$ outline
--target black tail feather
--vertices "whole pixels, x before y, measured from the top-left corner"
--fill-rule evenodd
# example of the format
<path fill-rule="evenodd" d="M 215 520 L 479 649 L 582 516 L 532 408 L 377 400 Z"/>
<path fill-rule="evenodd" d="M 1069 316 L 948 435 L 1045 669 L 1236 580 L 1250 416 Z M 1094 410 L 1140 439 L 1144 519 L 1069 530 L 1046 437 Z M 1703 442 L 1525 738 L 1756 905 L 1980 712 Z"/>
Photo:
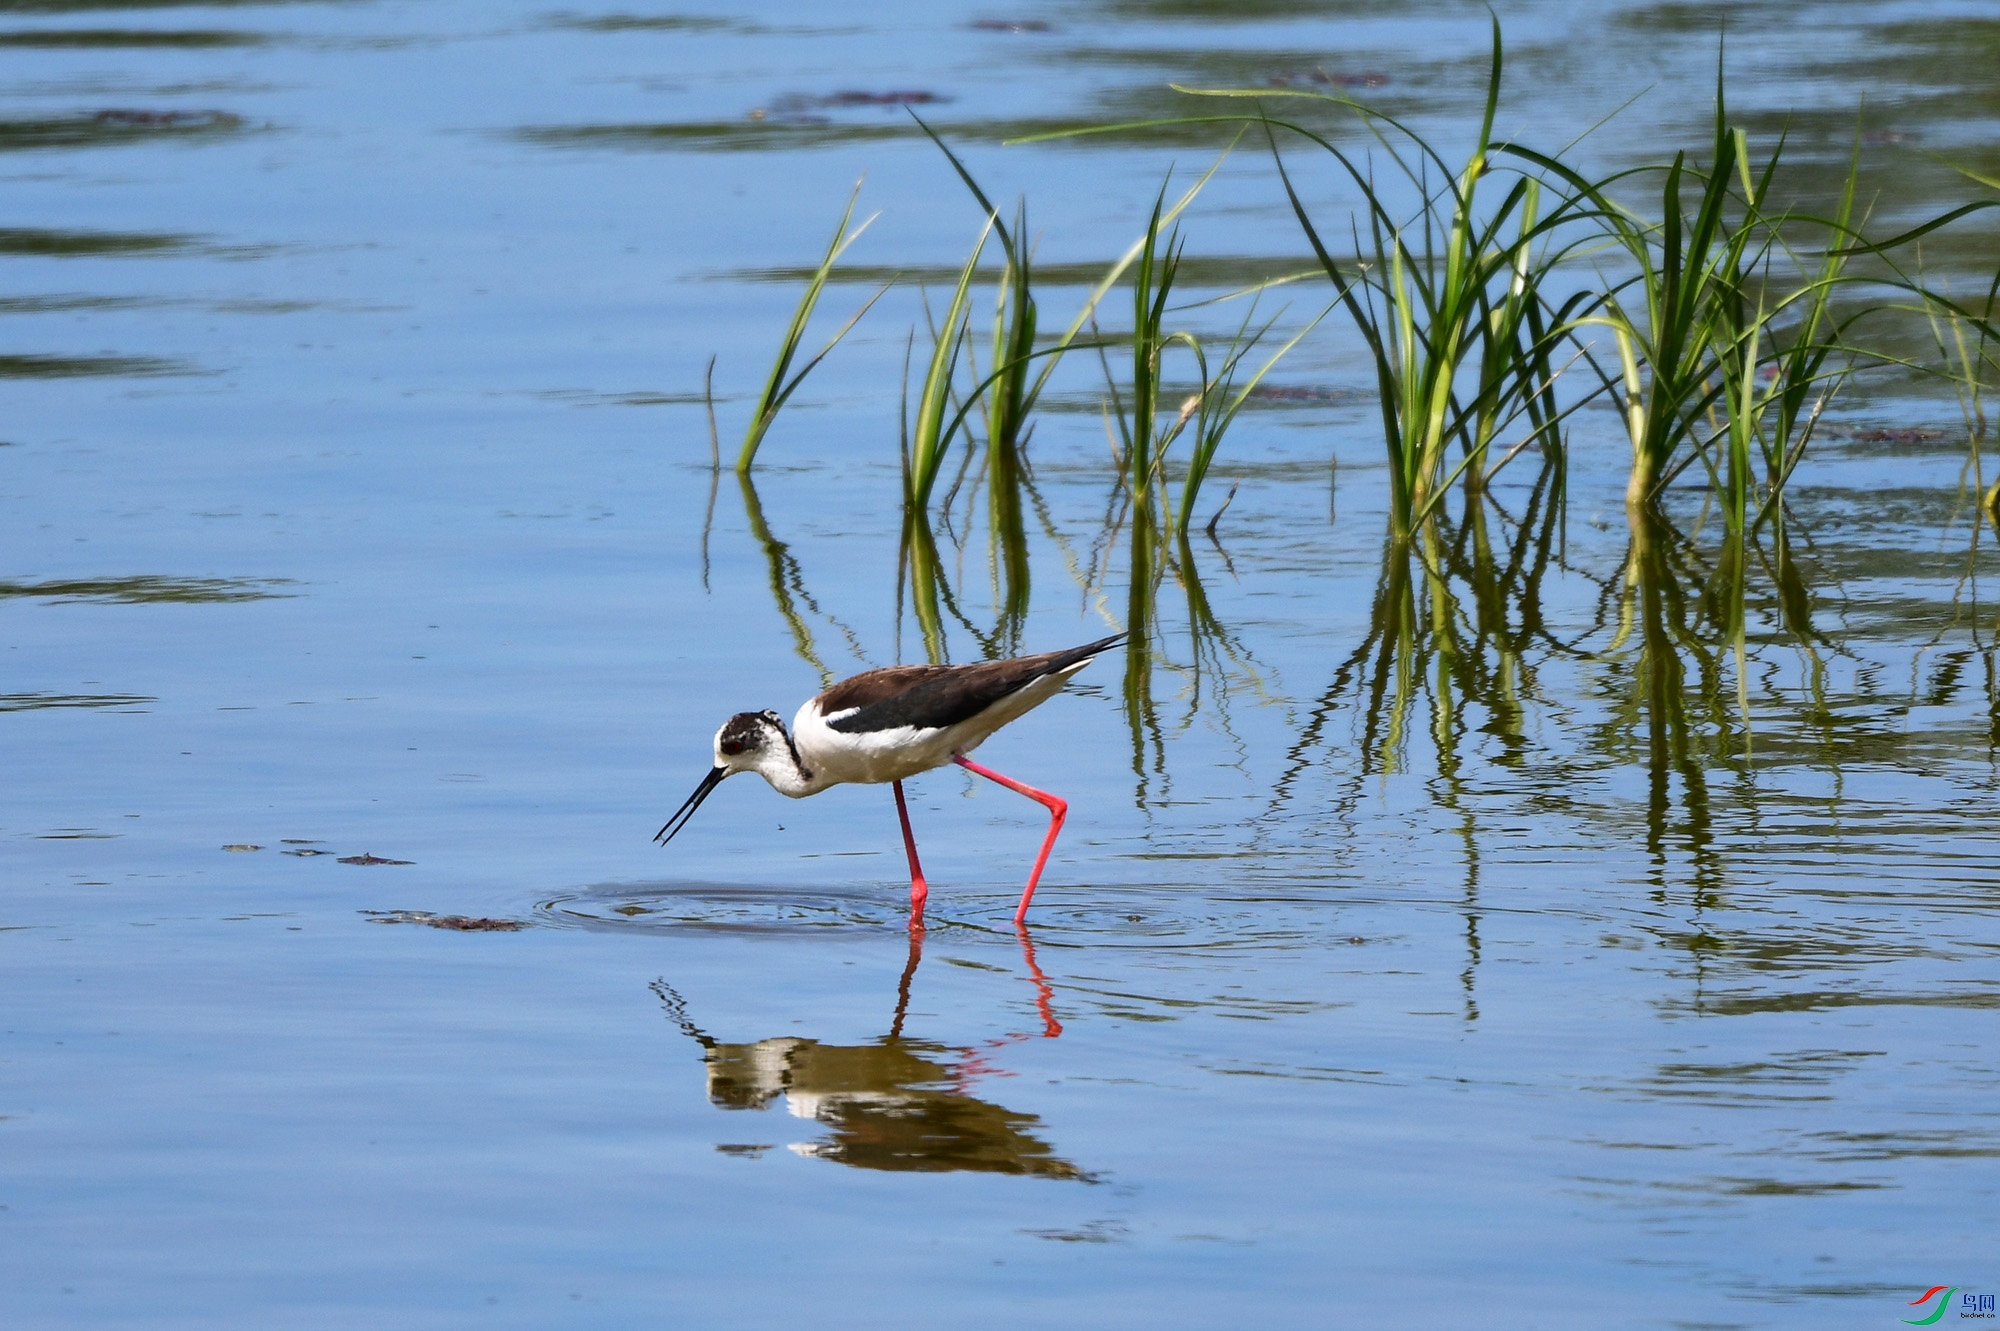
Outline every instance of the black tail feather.
<path fill-rule="evenodd" d="M 1092 657 L 1109 648 L 1117 645 L 1129 635 L 1121 631 L 1110 636 L 1088 644 L 1058 652 L 1052 655 L 1046 673 L 1055 673 Z"/>

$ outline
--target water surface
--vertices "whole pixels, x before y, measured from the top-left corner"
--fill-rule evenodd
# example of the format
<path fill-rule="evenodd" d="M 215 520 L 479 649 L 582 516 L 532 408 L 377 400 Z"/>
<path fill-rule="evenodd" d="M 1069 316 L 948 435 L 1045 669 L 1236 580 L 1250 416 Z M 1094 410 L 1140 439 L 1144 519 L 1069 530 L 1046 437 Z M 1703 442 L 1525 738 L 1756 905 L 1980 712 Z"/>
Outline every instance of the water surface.
<path fill-rule="evenodd" d="M 898 573 L 897 393 L 907 333 L 965 255 L 981 219 L 902 104 L 951 135 L 996 198 L 1028 193 L 1050 323 L 1136 234 L 1166 171 L 1189 181 L 1228 137 L 1208 127 L 1007 148 L 1023 133 L 1184 109 L 1170 83 L 1347 89 L 1458 143 L 1477 113 L 1488 27 L 1478 6 L 1147 3 L 721 11 L 432 2 L 168 4 L 48 0 L 0 5 L 0 746 L 0 1307 L 8 1326 L 959 1325 L 1192 1326 L 1416 1316 L 1444 1326 L 1878 1326 L 1935 1283 L 1993 1287 L 2000 1074 L 1985 1038 L 1998 1006 L 1993 533 L 1978 526 L 1958 405 L 1909 380 L 1871 380 L 1832 421 L 1794 482 L 1787 542 L 1751 551 L 1743 699 L 1717 630 L 1715 521 L 1692 484 L 1674 492 L 1634 592 L 1615 421 L 1581 416 L 1565 523 L 1525 467 L 1504 477 L 1488 520 L 1449 525 L 1443 586 L 1384 556 L 1388 491 L 1361 348 L 1329 321 L 1228 439 L 1200 517 L 1241 483 L 1227 514 L 1166 576 L 1145 669 L 1108 656 L 980 757 L 1072 802 L 1026 938 L 1008 920 L 1041 826 L 1036 806 L 953 771 L 911 785 L 934 904 L 913 943 L 891 799 L 865 787 L 795 803 L 732 781 L 666 853 L 647 839 L 706 765 L 713 726 L 740 708 L 791 709 L 833 675 L 926 652 Z M 1829 194 L 1856 144 L 1885 229 L 1977 191 L 1937 159 L 1998 171 L 1990 78 L 2000 27 L 1977 5 L 1730 6 L 1731 99 L 1762 143 L 1788 129 L 1803 196 Z M 1073 357 L 1038 424 L 1025 615 L 979 532 L 942 531 L 952 659 L 1086 641 L 1126 624 L 1127 551 L 1103 534 L 1112 481 L 1096 364 Z M 1509 4 L 1507 134 L 1558 145 L 1644 93 L 1576 151 L 1606 170 L 1705 142 L 1719 8 Z M 862 176 L 861 212 L 882 212 L 825 299 L 826 322 L 904 276 L 799 394 L 765 444 L 753 490 L 712 474 L 701 379 L 712 354 L 726 455 L 837 210 Z M 1191 301 L 1305 265 L 1268 160 L 1239 150 L 1188 215 Z M 1990 281 L 2000 242 L 1973 222 L 1927 249 L 1927 272 Z M 1316 209 L 1351 207 L 1332 174 L 1305 174 Z M 1306 283 L 1271 302 L 1304 319 L 1325 297 Z"/>

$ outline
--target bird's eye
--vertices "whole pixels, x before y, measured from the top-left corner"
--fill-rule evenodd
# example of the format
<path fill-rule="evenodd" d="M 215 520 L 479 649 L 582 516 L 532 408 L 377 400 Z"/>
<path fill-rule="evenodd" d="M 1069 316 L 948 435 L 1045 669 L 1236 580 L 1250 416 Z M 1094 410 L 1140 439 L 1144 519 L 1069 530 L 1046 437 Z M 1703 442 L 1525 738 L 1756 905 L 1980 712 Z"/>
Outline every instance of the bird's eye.
<path fill-rule="evenodd" d="M 719 746 L 721 753 L 726 756 L 735 756 L 743 752 L 745 746 L 740 740 L 730 739 L 722 742 Z"/>

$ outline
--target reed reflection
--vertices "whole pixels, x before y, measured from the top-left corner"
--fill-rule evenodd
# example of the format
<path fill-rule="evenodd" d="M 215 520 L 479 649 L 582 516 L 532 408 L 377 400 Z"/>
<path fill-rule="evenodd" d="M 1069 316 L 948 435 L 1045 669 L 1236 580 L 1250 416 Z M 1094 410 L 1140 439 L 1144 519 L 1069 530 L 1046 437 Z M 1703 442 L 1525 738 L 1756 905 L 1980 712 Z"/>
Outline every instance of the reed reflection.
<path fill-rule="evenodd" d="M 1615 656 L 1635 632 L 1639 643 L 1630 688 L 1610 724 L 1636 732 L 1643 726 L 1648 781 L 1647 848 L 1657 891 L 1664 895 L 1674 841 L 1688 858 L 1693 874 L 1692 904 L 1702 909 L 1712 904 L 1722 876 L 1710 808 L 1707 759 L 1715 756 L 1703 739 L 1712 733 L 1729 753 L 1737 743 L 1729 705 L 1722 700 L 1720 642 L 1741 643 L 1743 562 L 1739 540 L 1730 541 L 1712 579 L 1701 575 L 1691 544 L 1654 510 L 1630 509 L 1631 541 L 1620 597 L 1619 632 L 1609 651 Z M 1697 717 L 1691 721 L 1688 704 L 1692 693 Z M 1610 743 L 1623 748 L 1622 737 L 1605 736 Z M 1673 793 L 1678 776 L 1679 810 Z M 1688 689 L 1690 668 L 1697 687 Z"/>
<path fill-rule="evenodd" d="M 1460 519 L 1436 508 L 1411 533 L 1390 527 L 1371 604 L 1368 633 L 1336 669 L 1329 687 L 1315 700 L 1274 786 L 1273 813 L 1291 803 L 1307 773 L 1338 749 L 1353 755 L 1333 799 L 1333 809 L 1342 823 L 1352 823 L 1371 779 L 1420 769 L 1410 750 L 1416 737 L 1427 734 L 1432 771 L 1425 783 L 1432 803 L 1445 816 L 1463 863 L 1460 912 L 1464 920 L 1465 962 L 1460 974 L 1465 1020 L 1477 1020 L 1476 978 L 1480 957 L 1482 855 L 1478 791 L 1468 775 L 1475 746 L 1484 762 L 1500 768 L 1528 768 L 1561 760 L 1535 751 L 1525 721 L 1529 702 L 1544 705 L 1538 663 L 1551 654 L 1581 660 L 1591 655 L 1582 641 L 1558 637 L 1543 614 L 1542 593 L 1549 571 L 1562 565 L 1562 469 L 1546 464 L 1533 484 L 1518 518 L 1489 490 L 1469 495 Z M 1351 745 L 1333 732 L 1343 716 L 1353 724 Z"/>
<path fill-rule="evenodd" d="M 1029 606 L 1031 579 L 1024 497 L 1034 489 L 1024 453 L 1025 440 L 996 439 L 988 446 L 986 488 L 998 610 L 996 654 L 1009 657 L 1023 652 L 1022 633 Z"/>
<path fill-rule="evenodd" d="M 1189 657 L 1181 728 L 1191 726 L 1199 714 L 1206 713 L 1240 750 L 1247 747 L 1231 723 L 1231 681 L 1268 701 L 1267 671 L 1241 639 L 1213 610 L 1191 539 L 1184 532 L 1176 538 L 1173 556 L 1166 567 L 1182 587 L 1186 604 Z M 1226 549 L 1214 533 L 1212 522 L 1206 536 L 1213 550 L 1231 576 L 1235 574 Z"/>
<path fill-rule="evenodd" d="M 1157 599 L 1162 571 L 1158 557 L 1158 518 L 1150 501 L 1144 497 L 1131 508 L 1131 560 L 1127 602 L 1127 660 L 1122 686 L 1125 713 L 1131 737 L 1132 769 L 1135 780 L 1135 801 L 1141 809 L 1147 805 L 1150 776 L 1166 778 L 1165 740 L 1152 694 L 1152 653 Z"/>
<path fill-rule="evenodd" d="M 952 623 L 972 638 L 984 659 L 1000 659 L 1025 653 L 1024 634 L 1032 584 L 1027 515 L 1031 505 L 1059 546 L 1064 543 L 1051 524 L 1020 445 L 1000 440 L 989 444 L 966 498 L 967 517 L 978 511 L 983 489 L 991 610 L 991 624 L 981 624 L 954 590 L 944 555 L 949 551 L 962 571 L 974 523 L 961 533 L 954 524 L 953 505 L 974 465 L 974 454 L 967 450 L 966 466 L 947 491 L 934 523 L 926 512 L 905 504 L 900 540 L 895 615 L 900 630 L 906 596 L 928 659 L 936 664 L 948 660 L 948 631 Z"/>
<path fill-rule="evenodd" d="M 703 1049 L 707 1094 L 712 1104 L 724 1110 L 767 1110 L 781 1099 L 791 1117 L 812 1121 L 828 1131 L 825 1138 L 790 1145 L 797 1154 L 862 1168 L 895 1172 L 983 1172 L 1090 1181 L 1090 1177 L 1037 1136 L 1038 1116 L 1009 1109 L 974 1093 L 986 1079 L 1008 1075 L 994 1060 L 1001 1049 L 1024 1040 L 1058 1038 L 1063 1030 L 1053 1011 L 1053 990 L 1036 959 L 1031 937 L 1024 928 L 1018 933 L 1028 980 L 1034 985 L 1040 1029 L 1013 1033 L 965 1047 L 906 1037 L 904 1028 L 925 936 L 913 930 L 888 1033 L 866 1045 L 840 1046 L 788 1034 L 741 1044 L 716 1040 L 690 1018 L 683 997 L 662 979 L 651 986 L 671 1023 Z"/>
<path fill-rule="evenodd" d="M 1353 716 L 1358 727 L 1348 799 L 1357 798 L 1363 779 L 1412 770 L 1410 747 L 1417 706 L 1428 699 L 1427 726 L 1443 799 L 1450 801 L 1459 789 L 1474 717 L 1480 716 L 1478 733 L 1494 740 L 1488 760 L 1502 767 L 1522 766 L 1532 745 L 1524 727 L 1525 705 L 1542 701 L 1537 660 L 1551 654 L 1581 660 L 1592 655 L 1582 637 L 1564 638 L 1551 629 L 1542 606 L 1543 582 L 1556 566 L 1578 573 L 1561 559 L 1561 480 L 1558 468 L 1544 467 L 1519 518 L 1511 517 L 1490 492 L 1469 503 L 1462 519 L 1435 512 L 1411 534 L 1386 537 L 1365 637 L 1335 670 L 1331 683 L 1315 700 L 1274 789 L 1274 809 L 1288 803 L 1299 780 L 1336 741 L 1332 731 L 1338 717 Z"/>
<path fill-rule="evenodd" d="M 823 610 L 805 585 L 803 570 L 786 543 L 775 538 L 766 521 L 756 487 L 747 472 L 738 474 L 748 524 L 769 565 L 769 585 L 778 611 L 786 623 L 798 655 L 819 673 L 822 687 L 832 684 L 835 676 L 820 656 L 808 615 L 824 620 L 841 634 L 857 660 L 867 658 L 853 629 Z"/>

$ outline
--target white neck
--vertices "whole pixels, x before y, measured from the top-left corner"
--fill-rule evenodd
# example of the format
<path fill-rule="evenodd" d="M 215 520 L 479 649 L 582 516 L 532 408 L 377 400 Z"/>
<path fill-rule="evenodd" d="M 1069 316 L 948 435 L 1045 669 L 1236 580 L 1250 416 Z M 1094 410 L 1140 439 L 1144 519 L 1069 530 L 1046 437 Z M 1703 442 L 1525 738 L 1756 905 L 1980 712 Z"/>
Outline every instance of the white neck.
<path fill-rule="evenodd" d="M 789 744 L 767 745 L 756 753 L 754 762 L 750 769 L 758 773 L 778 792 L 790 798 L 800 798 L 817 792 L 825 784 L 801 768 Z"/>

